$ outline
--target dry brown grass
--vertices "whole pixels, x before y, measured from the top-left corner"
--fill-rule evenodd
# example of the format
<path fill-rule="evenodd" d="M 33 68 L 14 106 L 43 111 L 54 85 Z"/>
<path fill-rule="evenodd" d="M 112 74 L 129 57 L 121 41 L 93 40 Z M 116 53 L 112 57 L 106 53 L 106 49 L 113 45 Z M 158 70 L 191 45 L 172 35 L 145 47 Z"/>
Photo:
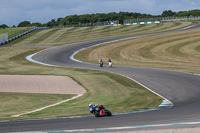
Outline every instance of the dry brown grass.
<path fill-rule="evenodd" d="M 168 69 L 186 72 L 196 73 L 200 73 L 200 30 L 194 30 L 190 31 L 185 31 L 158 35 L 154 35 L 127 40 L 120 41 L 89 48 L 80 52 L 76 57 L 81 60 L 88 62 L 96 63 L 100 57 L 104 60 L 108 60 L 108 58 L 111 58 L 114 64 L 114 65 L 133 66 L 151 67 L 156 68 Z"/>

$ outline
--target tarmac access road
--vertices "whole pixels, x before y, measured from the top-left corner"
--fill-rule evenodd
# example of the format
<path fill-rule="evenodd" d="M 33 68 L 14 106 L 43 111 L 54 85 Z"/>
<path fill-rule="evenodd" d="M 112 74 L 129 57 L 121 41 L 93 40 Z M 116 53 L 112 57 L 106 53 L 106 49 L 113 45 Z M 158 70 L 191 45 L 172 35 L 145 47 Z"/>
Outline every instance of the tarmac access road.
<path fill-rule="evenodd" d="M 112 68 L 105 67 L 101 68 L 96 64 L 92 64 L 77 62 L 70 59 L 70 57 L 74 52 L 87 47 L 106 42 L 111 41 L 127 38 L 128 37 L 120 37 L 118 38 L 106 39 L 70 44 L 56 47 L 52 47 L 42 51 L 36 54 L 31 58 L 34 60 L 40 62 L 57 66 L 82 68 L 109 71 L 115 73 L 121 74 L 129 77 L 135 80 L 171 101 L 173 104 L 172 108 L 142 113 L 117 115 L 110 117 L 104 117 L 100 118 L 92 117 L 70 118 L 61 118 L 41 120 L 32 120 L 16 121 L 0 122 L 0 131 L 3 132 L 46 131 L 68 132 L 70 130 L 79 131 L 76 129 L 95 129 L 90 131 L 100 132 L 115 131 L 120 131 L 113 128 L 113 130 L 108 130 L 108 128 L 113 127 L 121 127 L 122 131 L 130 131 L 135 130 L 134 126 L 135 127 L 139 127 L 137 129 L 146 130 L 147 128 L 154 129 L 162 128 L 162 123 L 165 128 L 171 128 L 172 124 L 175 128 L 175 126 L 187 127 L 191 125 L 196 127 L 200 127 L 200 76 L 187 73 L 178 72 L 174 71 L 150 68 L 137 67 L 119 66 L 115 66 Z M 200 28 L 200 24 L 195 26 L 183 30 L 188 30 L 196 28 Z M 149 127 L 144 125 L 156 125 L 153 127 Z M 82 130 L 82 132 L 89 132 L 89 130 Z M 131 36 L 134 37 L 140 37 L 141 35 L 137 36 Z M 195 122 L 197 123 L 190 123 Z"/>

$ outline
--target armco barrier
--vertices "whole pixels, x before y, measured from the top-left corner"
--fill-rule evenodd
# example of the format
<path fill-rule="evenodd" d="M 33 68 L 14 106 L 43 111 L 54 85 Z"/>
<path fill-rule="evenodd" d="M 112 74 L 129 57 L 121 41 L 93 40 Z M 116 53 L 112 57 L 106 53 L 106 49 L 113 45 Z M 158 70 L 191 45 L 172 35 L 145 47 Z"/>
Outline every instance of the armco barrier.
<path fill-rule="evenodd" d="M 108 26 L 120 26 L 122 24 L 111 24 Z"/>
<path fill-rule="evenodd" d="M 43 27 L 39 28 L 34 28 L 28 31 L 21 34 L 10 39 L 2 42 L 0 42 L 0 46 L 8 43 L 15 40 L 16 39 L 17 39 L 27 34 L 32 32 L 32 31 L 45 29 L 49 29 L 49 27 Z"/>
<path fill-rule="evenodd" d="M 132 23 L 128 23 L 123 25 L 130 25 L 143 24 L 147 24 L 156 23 L 160 23 L 160 21 L 155 21 L 151 22 L 144 22 Z"/>

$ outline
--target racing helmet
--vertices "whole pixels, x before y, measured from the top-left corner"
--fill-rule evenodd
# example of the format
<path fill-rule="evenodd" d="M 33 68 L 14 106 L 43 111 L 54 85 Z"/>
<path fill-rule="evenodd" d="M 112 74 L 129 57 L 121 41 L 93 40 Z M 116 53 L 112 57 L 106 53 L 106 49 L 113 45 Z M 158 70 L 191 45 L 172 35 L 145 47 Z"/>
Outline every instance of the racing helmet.
<path fill-rule="evenodd" d="M 93 106 L 92 102 L 91 104 L 90 102 L 89 107 Z"/>

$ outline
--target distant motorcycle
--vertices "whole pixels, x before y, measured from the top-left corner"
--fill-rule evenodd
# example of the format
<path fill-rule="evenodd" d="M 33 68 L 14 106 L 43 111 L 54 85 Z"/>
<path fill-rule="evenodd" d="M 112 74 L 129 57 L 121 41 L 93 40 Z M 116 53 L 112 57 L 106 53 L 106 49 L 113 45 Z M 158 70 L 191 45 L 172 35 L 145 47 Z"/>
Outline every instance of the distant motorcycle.
<path fill-rule="evenodd" d="M 99 63 L 101 68 L 102 66 L 103 68 L 103 61 L 102 61 Z"/>
<path fill-rule="evenodd" d="M 112 113 L 103 106 L 101 105 L 97 107 L 96 106 L 95 112 L 94 110 L 93 115 L 97 117 L 108 116 L 112 116 Z"/>
<path fill-rule="evenodd" d="M 112 68 L 112 62 L 110 62 L 112 61 L 108 62 L 108 67 L 111 68 Z"/>
<path fill-rule="evenodd" d="M 103 67 L 103 60 L 101 59 L 100 58 L 99 63 L 100 67 Z"/>

